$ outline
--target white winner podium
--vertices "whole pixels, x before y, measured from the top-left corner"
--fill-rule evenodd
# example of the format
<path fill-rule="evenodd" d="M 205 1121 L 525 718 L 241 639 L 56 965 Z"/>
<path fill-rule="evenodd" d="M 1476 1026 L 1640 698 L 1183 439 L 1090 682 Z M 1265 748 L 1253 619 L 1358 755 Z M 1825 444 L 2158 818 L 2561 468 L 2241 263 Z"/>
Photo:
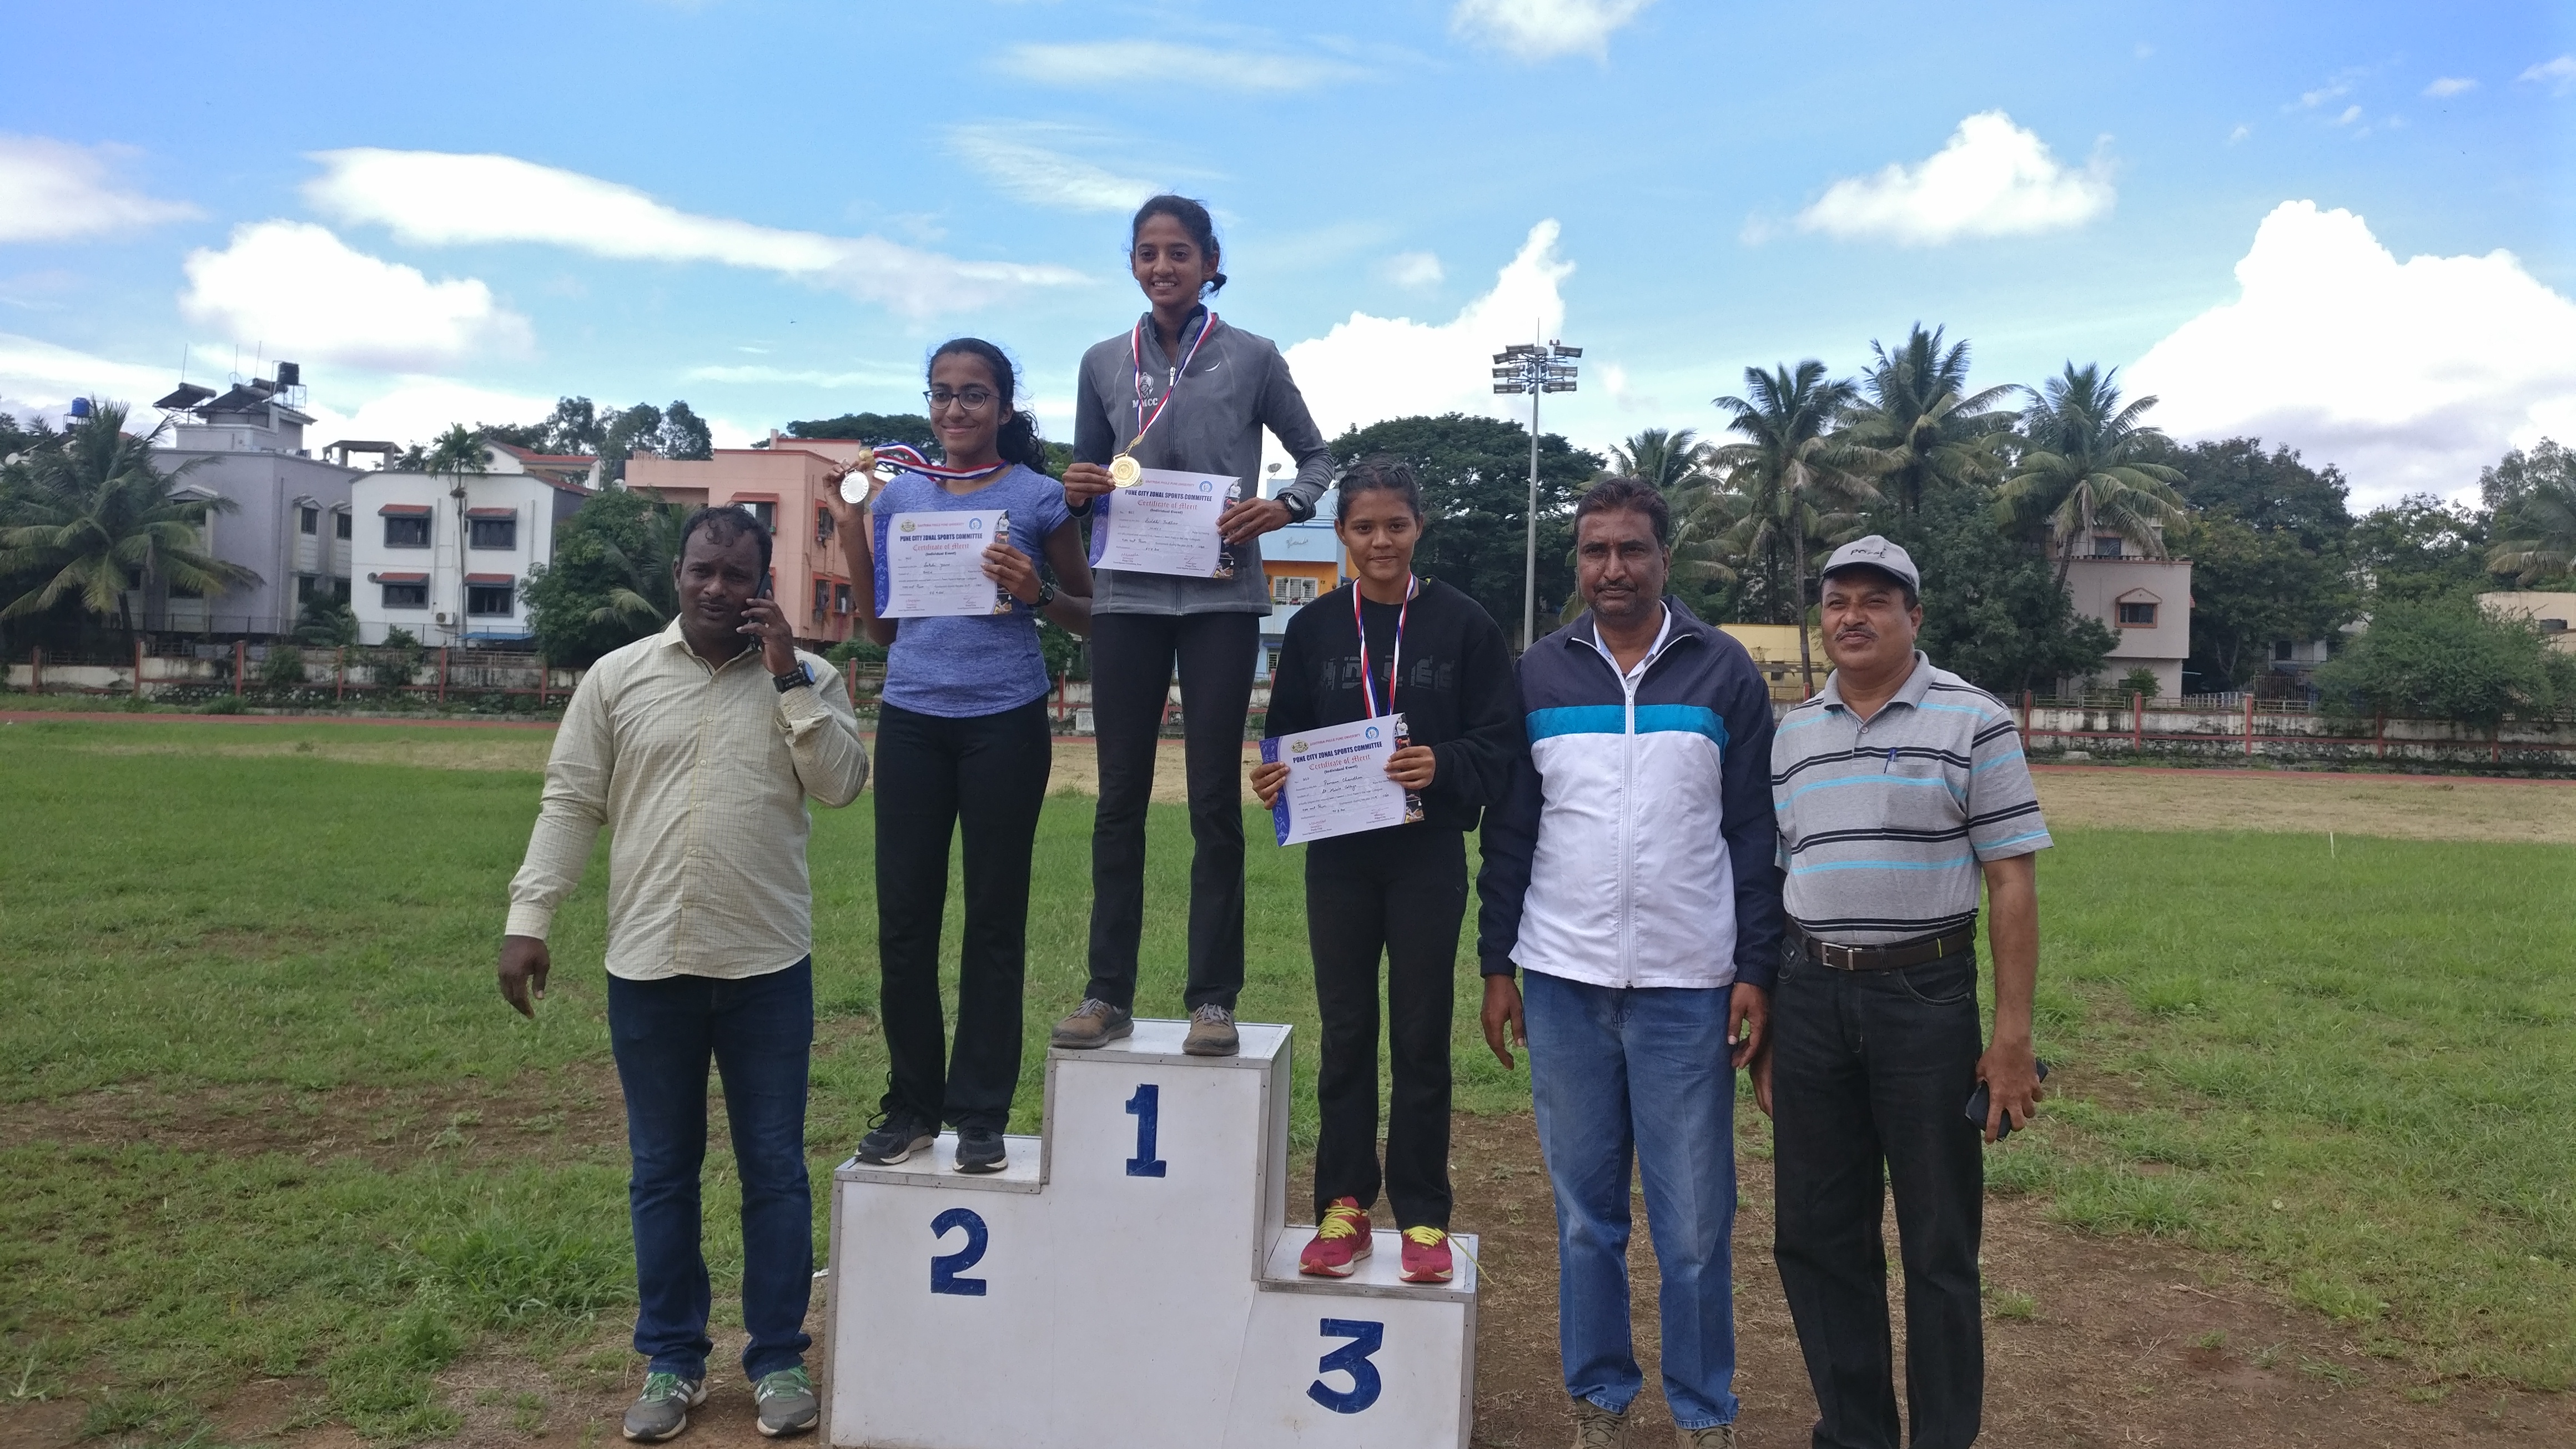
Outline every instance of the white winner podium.
<path fill-rule="evenodd" d="M 895 1168 L 844 1162 L 833 1175 L 827 1296 L 825 1428 L 835 1449 L 1189 1449 L 1293 1446 L 1400 1449 L 1467 1445 L 1473 1372 L 1475 1240 L 1462 1238 L 1453 1283 L 1423 1287 L 1400 1282 L 1400 1237 L 1383 1229 L 1350 1279 L 1301 1278 L 1295 1262 L 1313 1229 L 1286 1223 L 1290 1028 L 1244 1023 L 1237 1058 L 1184 1056 L 1185 1022 L 1138 1020 L 1134 1036 L 1099 1050 L 1050 1052 L 1042 1136 L 1008 1138 L 1009 1169 L 981 1177 L 954 1172 L 954 1134 Z"/>

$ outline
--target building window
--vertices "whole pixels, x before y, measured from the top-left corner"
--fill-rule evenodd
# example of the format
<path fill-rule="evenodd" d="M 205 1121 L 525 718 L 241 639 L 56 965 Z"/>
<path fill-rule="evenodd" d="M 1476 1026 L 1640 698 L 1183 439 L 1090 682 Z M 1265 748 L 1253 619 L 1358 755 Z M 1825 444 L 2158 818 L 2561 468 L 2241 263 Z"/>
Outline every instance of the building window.
<path fill-rule="evenodd" d="M 338 539 L 347 540 L 352 539 L 352 514 L 343 511 L 335 513 L 335 534 Z"/>
<path fill-rule="evenodd" d="M 391 548 L 429 548 L 431 543 L 431 519 L 427 514 L 415 515 L 389 515 L 384 518 L 384 546 Z"/>
<path fill-rule="evenodd" d="M 2273 651 L 2273 660 L 2278 661 L 2292 661 L 2294 657 L 2294 642 L 2290 640 L 2279 640 L 2274 642 Z"/>
<path fill-rule="evenodd" d="M 818 623 L 826 618 L 829 612 L 831 600 L 831 585 L 829 581 L 816 580 L 813 585 L 813 617 Z"/>
<path fill-rule="evenodd" d="M 2099 558 L 2118 558 L 2122 556 L 2122 539 L 2116 535 L 2096 535 L 2093 540 L 2093 556 Z"/>
<path fill-rule="evenodd" d="M 853 609 L 853 594 L 851 585 L 843 583 L 834 585 L 834 612 L 841 615 L 849 615 Z"/>
<path fill-rule="evenodd" d="M 338 577 L 331 580 L 333 597 L 339 602 L 345 604 L 352 599 L 352 580 L 345 577 Z"/>
<path fill-rule="evenodd" d="M 299 511 L 299 530 L 303 535 L 318 536 L 321 510 L 314 506 L 300 506 Z"/>
<path fill-rule="evenodd" d="M 517 521 L 516 516 L 508 518 L 469 518 L 469 547 L 480 550 L 515 550 Z"/>
<path fill-rule="evenodd" d="M 515 588 L 513 583 L 469 584 L 466 589 L 466 613 L 470 616 L 507 616 L 512 613 Z"/>
<path fill-rule="evenodd" d="M 764 501 L 742 501 L 734 505 L 749 512 L 760 521 L 764 528 L 774 532 L 776 506 L 774 502 Z"/>
<path fill-rule="evenodd" d="M 383 608 L 391 609 L 426 609 L 428 605 L 428 584 L 424 582 L 389 582 L 381 584 Z"/>
<path fill-rule="evenodd" d="M 834 537 L 834 516 L 825 508 L 817 507 L 816 518 L 815 541 L 819 543 L 827 543 Z"/>
<path fill-rule="evenodd" d="M 1271 580 L 1274 605 L 1300 605 L 1313 602 L 1319 597 L 1319 581 L 1312 577 L 1296 575 L 1279 575 Z"/>
<path fill-rule="evenodd" d="M 2152 602 L 2124 602 L 2117 603 L 2117 621 L 2121 627 L 2152 627 L 2156 625 L 2157 604 Z"/>
<path fill-rule="evenodd" d="M 315 575 L 299 574 L 296 578 L 296 597 L 299 604 L 308 603 L 314 598 L 319 581 Z"/>

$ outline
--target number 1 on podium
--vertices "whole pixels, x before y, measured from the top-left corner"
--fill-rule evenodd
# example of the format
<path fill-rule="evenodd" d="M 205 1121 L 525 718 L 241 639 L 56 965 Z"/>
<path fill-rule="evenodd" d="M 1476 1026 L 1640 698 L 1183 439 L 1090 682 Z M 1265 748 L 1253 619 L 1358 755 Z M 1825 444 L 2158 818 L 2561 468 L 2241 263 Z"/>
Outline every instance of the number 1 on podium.
<path fill-rule="evenodd" d="M 1155 1084 L 1140 1084 L 1125 1105 L 1125 1112 L 1137 1118 L 1137 1142 L 1135 1155 L 1124 1163 L 1127 1176 L 1158 1178 L 1166 1177 L 1167 1162 L 1156 1156 L 1159 1110 L 1159 1086 Z"/>

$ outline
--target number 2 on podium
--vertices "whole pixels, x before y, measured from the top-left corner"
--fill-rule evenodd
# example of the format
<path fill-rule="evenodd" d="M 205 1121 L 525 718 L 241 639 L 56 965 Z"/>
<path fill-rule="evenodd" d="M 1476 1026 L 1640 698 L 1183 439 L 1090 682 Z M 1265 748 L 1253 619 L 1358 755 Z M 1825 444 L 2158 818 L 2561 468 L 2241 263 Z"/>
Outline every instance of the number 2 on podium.
<path fill-rule="evenodd" d="M 932 1220 L 931 1229 L 935 1239 L 945 1238 L 951 1231 L 963 1228 L 966 1236 L 965 1245 L 957 1252 L 932 1256 L 930 1263 L 930 1292 L 936 1295 L 986 1296 L 988 1287 L 987 1280 L 959 1276 L 967 1269 L 974 1267 L 986 1254 L 989 1244 L 989 1229 L 979 1214 L 965 1207 L 954 1207 L 941 1212 Z"/>
<path fill-rule="evenodd" d="M 1159 1086 L 1155 1084 L 1140 1084 L 1125 1105 L 1125 1112 L 1137 1118 L 1136 1152 L 1125 1164 L 1126 1174 L 1132 1177 L 1164 1178 L 1168 1163 L 1156 1156 L 1159 1110 Z"/>

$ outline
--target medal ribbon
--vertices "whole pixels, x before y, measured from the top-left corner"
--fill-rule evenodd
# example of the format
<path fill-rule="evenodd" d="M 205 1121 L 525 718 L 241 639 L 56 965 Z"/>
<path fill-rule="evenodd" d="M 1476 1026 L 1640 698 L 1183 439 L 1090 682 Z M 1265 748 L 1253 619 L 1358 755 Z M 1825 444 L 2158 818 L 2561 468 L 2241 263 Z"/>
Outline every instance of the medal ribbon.
<path fill-rule="evenodd" d="M 1174 370 L 1164 393 L 1122 451 L 1131 454 L 1163 413 L 1177 391 L 1178 378 L 1185 375 L 1196 354 L 1217 322 L 1217 315 L 1211 310 L 1206 312 L 1204 323 L 1178 368 Z M 1140 318 L 1131 334 L 1131 361 L 1137 409 L 1141 412 L 1145 393 L 1145 376 L 1141 359 L 1141 343 L 1144 318 Z"/>
<path fill-rule="evenodd" d="M 968 469 L 932 464 L 916 449 L 904 444 L 887 444 L 874 447 L 875 458 L 880 463 L 891 461 L 905 470 L 940 479 L 965 479 L 987 476 L 1009 465 L 1000 464 Z"/>
<path fill-rule="evenodd" d="M 1411 600 L 1418 591 L 1418 581 L 1409 573 L 1405 598 L 1399 609 L 1390 661 L 1389 685 L 1385 711 L 1378 709 L 1370 667 L 1364 620 L 1361 614 L 1361 592 L 1355 580 L 1353 587 L 1354 621 L 1358 642 L 1364 705 L 1370 719 L 1393 713 L 1400 667 L 1401 643 Z"/>

